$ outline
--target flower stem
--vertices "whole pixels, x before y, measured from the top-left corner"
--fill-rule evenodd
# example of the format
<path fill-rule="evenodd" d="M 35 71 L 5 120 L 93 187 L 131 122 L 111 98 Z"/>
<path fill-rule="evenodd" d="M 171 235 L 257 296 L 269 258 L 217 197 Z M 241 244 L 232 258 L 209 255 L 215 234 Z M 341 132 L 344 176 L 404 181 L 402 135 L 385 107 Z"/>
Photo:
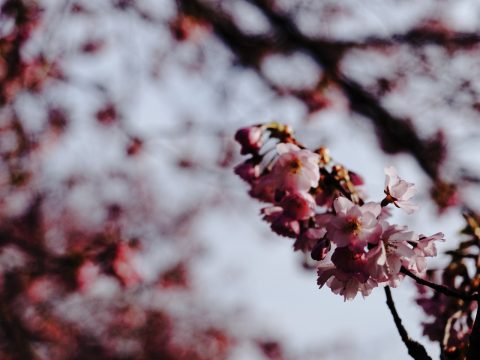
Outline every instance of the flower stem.
<path fill-rule="evenodd" d="M 447 296 L 454 297 L 461 299 L 465 301 L 471 301 L 475 299 L 475 294 L 472 295 L 459 292 L 443 285 L 440 285 L 421 278 L 414 274 L 406 268 L 402 267 L 401 272 L 415 280 L 417 283 L 431 288 L 436 291 L 441 293 Z"/>
<path fill-rule="evenodd" d="M 389 286 L 385 286 L 384 288 L 387 300 L 386 301 L 388 307 L 393 317 L 395 324 L 400 335 L 402 340 L 406 346 L 409 354 L 413 359 L 418 360 L 433 360 L 429 356 L 424 347 L 419 343 L 415 340 L 411 339 L 403 325 L 398 313 L 395 307 Z"/>

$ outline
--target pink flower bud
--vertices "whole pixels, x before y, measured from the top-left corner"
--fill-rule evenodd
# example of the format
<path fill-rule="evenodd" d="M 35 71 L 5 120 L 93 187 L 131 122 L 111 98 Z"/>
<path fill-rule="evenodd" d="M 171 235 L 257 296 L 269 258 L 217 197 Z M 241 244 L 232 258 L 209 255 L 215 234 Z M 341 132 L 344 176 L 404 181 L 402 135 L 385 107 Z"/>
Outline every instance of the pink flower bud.
<path fill-rule="evenodd" d="M 300 232 L 300 225 L 298 221 L 284 216 L 280 216 L 272 223 L 271 227 L 273 231 L 282 236 L 290 237 L 294 238 L 298 236 Z"/>
<path fill-rule="evenodd" d="M 307 193 L 300 192 L 285 196 L 279 204 L 283 209 L 284 215 L 290 218 L 300 220 L 305 220 L 314 215 L 315 206 L 315 202 L 312 196 Z"/>
<path fill-rule="evenodd" d="M 299 250 L 303 252 L 309 252 L 313 249 L 317 242 L 323 238 L 327 231 L 323 228 L 308 228 L 307 230 L 303 231 L 301 235 L 297 239 L 294 244 L 294 250 L 297 251 Z"/>
<path fill-rule="evenodd" d="M 326 238 L 322 238 L 316 243 L 311 252 L 311 257 L 313 260 L 320 261 L 324 259 L 325 259 L 331 248 L 331 243 L 329 242 L 331 241 Z"/>
<path fill-rule="evenodd" d="M 235 174 L 237 175 L 245 181 L 249 183 L 253 181 L 255 179 L 259 177 L 260 173 L 259 166 L 251 161 L 246 161 L 236 166 L 234 169 Z"/>
<path fill-rule="evenodd" d="M 235 139 L 241 146 L 241 154 L 245 155 L 246 154 L 257 154 L 263 144 L 262 138 L 264 131 L 260 126 L 253 126 L 249 127 L 242 128 L 237 131 L 235 135 Z"/>

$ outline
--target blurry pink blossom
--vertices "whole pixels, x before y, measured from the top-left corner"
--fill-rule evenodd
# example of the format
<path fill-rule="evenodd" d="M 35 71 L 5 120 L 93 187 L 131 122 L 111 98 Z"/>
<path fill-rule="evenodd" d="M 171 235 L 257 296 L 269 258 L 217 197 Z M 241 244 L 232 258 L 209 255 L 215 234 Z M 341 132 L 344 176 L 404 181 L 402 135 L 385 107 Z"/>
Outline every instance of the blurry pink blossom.
<path fill-rule="evenodd" d="M 78 268 L 77 272 L 76 277 L 80 290 L 84 291 L 88 291 L 96 281 L 100 274 L 100 267 L 96 264 L 89 260 L 87 260 Z"/>
<path fill-rule="evenodd" d="M 391 203 L 411 214 L 417 207 L 409 201 L 416 192 L 415 185 L 399 178 L 394 167 L 386 168 L 385 199 L 380 203 L 363 203 L 363 193 L 354 187 L 363 184 L 363 180 L 357 174 L 338 165 L 329 168 L 330 159 L 322 148 L 314 152 L 306 149 L 291 136 L 291 131 L 283 132 L 276 127 L 268 128 L 257 125 L 237 131 L 236 139 L 242 146 L 242 153 L 250 153 L 251 157 L 235 168 L 235 173 L 251 185 L 250 196 L 271 204 L 260 211 L 264 220 L 270 223 L 273 231 L 280 235 L 295 238 L 294 249 L 310 254 L 311 258 L 319 262 L 317 283 L 322 287 L 326 284 L 335 293 L 344 296 L 345 300 L 354 298 L 359 291 L 363 296 L 369 295 L 373 288 L 382 285 L 396 286 L 404 276 L 402 268 L 421 274 L 426 268 L 425 257 L 437 255 L 434 241 L 444 238 L 441 232 L 430 237 L 419 236 L 405 227 L 390 224 L 386 221 L 390 216 L 390 209 L 385 206 Z M 275 154 L 271 154 L 269 150 L 263 154 L 258 153 L 263 144 L 264 128 L 269 138 L 278 140 Z M 333 247 L 333 252 L 329 262 L 324 262 Z M 327 208 L 325 212 L 318 212 L 318 207 Z"/>
<path fill-rule="evenodd" d="M 142 278 L 135 264 L 135 258 L 137 254 L 136 250 L 126 244 L 122 243 L 117 246 L 116 252 L 116 256 L 113 262 L 113 268 L 114 272 L 117 276 L 123 285 L 128 287 L 131 286 L 136 285 L 141 282 Z"/>

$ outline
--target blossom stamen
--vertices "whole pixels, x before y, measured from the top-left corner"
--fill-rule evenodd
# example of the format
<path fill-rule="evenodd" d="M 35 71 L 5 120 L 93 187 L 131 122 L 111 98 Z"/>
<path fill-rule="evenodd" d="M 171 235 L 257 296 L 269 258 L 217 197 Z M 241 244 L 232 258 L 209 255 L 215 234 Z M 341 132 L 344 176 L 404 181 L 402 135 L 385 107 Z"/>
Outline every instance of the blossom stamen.
<path fill-rule="evenodd" d="M 291 161 L 289 165 L 290 172 L 293 174 L 295 174 L 299 173 L 302 168 L 302 164 L 300 160 L 301 159 L 295 159 Z"/>
<path fill-rule="evenodd" d="M 351 219 L 347 219 L 344 229 L 346 233 L 350 233 L 354 235 L 358 235 L 361 231 L 361 223 L 358 219 L 354 218 L 349 218 Z"/>

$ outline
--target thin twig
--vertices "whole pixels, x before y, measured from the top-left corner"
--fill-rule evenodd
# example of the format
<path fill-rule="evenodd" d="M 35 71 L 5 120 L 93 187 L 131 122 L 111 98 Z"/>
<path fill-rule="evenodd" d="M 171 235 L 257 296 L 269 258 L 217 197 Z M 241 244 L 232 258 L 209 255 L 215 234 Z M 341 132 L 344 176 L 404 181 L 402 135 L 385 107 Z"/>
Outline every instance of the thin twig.
<path fill-rule="evenodd" d="M 413 359 L 418 360 L 433 360 L 429 356 L 424 347 L 419 343 L 415 340 L 411 339 L 403 325 L 398 313 L 395 307 L 389 286 L 385 286 L 384 288 L 387 300 L 386 301 L 388 307 L 393 317 L 395 324 L 400 335 L 402 340 L 406 346 L 409 354 Z"/>
<path fill-rule="evenodd" d="M 463 293 L 452 289 L 446 286 L 434 283 L 419 277 L 407 269 L 402 266 L 401 271 L 402 273 L 410 277 L 420 284 L 428 287 L 447 296 L 454 297 L 461 299 L 465 301 L 470 301 L 475 300 L 476 294 L 471 294 L 473 295 Z"/>
<path fill-rule="evenodd" d="M 443 355 L 445 349 L 448 347 L 448 343 L 450 339 L 452 326 L 453 326 L 454 322 L 460 318 L 462 314 L 461 310 L 456 311 L 453 315 L 449 317 L 444 330 L 444 334 L 441 345 L 441 351 Z"/>

